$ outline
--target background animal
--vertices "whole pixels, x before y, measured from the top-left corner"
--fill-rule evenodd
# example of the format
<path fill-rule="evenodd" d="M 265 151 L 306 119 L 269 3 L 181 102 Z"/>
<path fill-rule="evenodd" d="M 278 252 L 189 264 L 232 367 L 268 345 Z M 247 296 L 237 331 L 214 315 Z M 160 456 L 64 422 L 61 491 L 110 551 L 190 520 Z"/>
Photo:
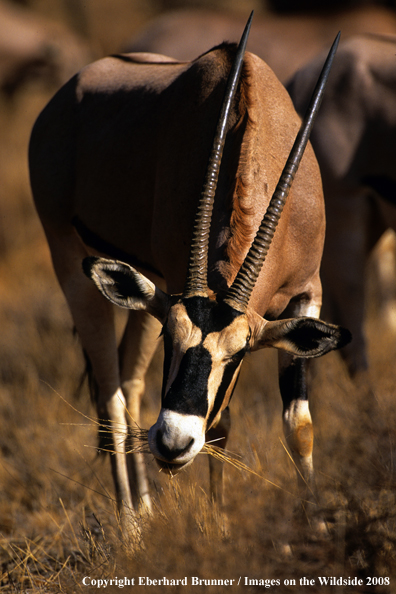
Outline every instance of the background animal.
<path fill-rule="evenodd" d="M 285 81 L 322 50 L 329 47 L 338 31 L 341 30 L 343 39 L 355 34 L 368 32 L 387 34 L 396 34 L 396 15 L 394 11 L 383 6 L 359 3 L 355 5 L 346 5 L 319 10 L 287 12 L 279 14 L 271 13 L 255 15 L 255 27 L 250 36 L 248 44 L 248 50 L 258 55 L 270 66 L 281 81 Z M 151 21 L 123 47 L 123 51 L 140 52 L 152 52 L 166 55 L 179 60 L 190 60 L 218 44 L 219 40 L 236 41 L 244 22 L 244 16 L 230 12 L 192 8 L 162 14 Z"/>
<path fill-rule="evenodd" d="M 349 321 L 354 340 L 343 352 L 352 375 L 368 369 L 368 362 L 364 327 L 367 263 L 373 248 L 386 230 L 396 228 L 396 177 L 394 169 L 394 159 L 396 147 L 396 72 L 395 65 L 396 37 L 374 36 L 365 35 L 349 39 L 340 44 L 339 52 L 312 138 L 312 142 L 321 168 L 326 204 L 327 232 L 322 267 L 322 277 L 325 288 L 324 294 L 329 317 L 339 323 Z M 320 56 L 298 72 L 287 87 L 298 110 L 302 113 L 308 100 L 306 87 L 314 80 L 320 67 Z M 389 281 L 382 272 L 380 280 L 384 287 L 389 286 Z M 390 276 L 394 280 L 394 272 Z"/>
<path fill-rule="evenodd" d="M 1 0 L 0 5 L 0 89 L 9 95 L 15 93 L 17 89 L 29 79 L 37 79 L 47 83 L 53 91 L 64 83 L 78 70 L 90 61 L 91 55 L 84 40 L 64 25 L 39 16 L 31 10 L 19 7 L 6 0 Z"/>

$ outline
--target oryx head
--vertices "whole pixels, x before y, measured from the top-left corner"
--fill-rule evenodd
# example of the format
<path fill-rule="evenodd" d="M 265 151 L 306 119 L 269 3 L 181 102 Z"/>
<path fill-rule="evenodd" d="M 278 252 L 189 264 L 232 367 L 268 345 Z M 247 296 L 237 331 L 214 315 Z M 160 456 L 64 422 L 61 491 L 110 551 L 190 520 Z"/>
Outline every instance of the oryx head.
<path fill-rule="evenodd" d="M 225 295 L 214 297 L 208 295 L 207 270 L 209 235 L 212 210 L 225 138 L 229 111 L 237 87 L 250 25 L 250 19 L 243 35 L 229 78 L 194 226 L 186 283 L 183 295 L 167 295 L 128 264 L 94 257 L 84 260 L 84 270 L 106 297 L 117 305 L 132 309 L 141 309 L 156 317 L 162 323 L 165 354 L 161 409 L 158 419 L 149 432 L 150 449 L 160 464 L 177 469 L 192 461 L 204 444 L 206 431 L 217 423 L 222 412 L 228 405 L 245 353 L 265 347 L 276 347 L 302 357 L 317 357 L 346 343 L 349 336 L 337 327 L 309 318 L 267 321 L 250 308 L 248 303 L 268 250 L 291 185 L 304 151 L 335 51 L 333 47 L 325 66 L 306 117 L 255 239 L 234 281 Z"/>

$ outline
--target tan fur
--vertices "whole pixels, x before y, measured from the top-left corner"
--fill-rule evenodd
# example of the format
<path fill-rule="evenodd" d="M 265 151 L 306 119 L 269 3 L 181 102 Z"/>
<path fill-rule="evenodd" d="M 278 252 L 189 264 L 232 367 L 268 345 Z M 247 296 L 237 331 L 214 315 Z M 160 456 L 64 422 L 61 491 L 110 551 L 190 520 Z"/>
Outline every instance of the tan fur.
<path fill-rule="evenodd" d="M 313 447 L 313 428 L 312 423 L 306 422 L 297 427 L 295 434 L 293 437 L 293 448 L 299 456 L 304 457 L 311 455 Z"/>

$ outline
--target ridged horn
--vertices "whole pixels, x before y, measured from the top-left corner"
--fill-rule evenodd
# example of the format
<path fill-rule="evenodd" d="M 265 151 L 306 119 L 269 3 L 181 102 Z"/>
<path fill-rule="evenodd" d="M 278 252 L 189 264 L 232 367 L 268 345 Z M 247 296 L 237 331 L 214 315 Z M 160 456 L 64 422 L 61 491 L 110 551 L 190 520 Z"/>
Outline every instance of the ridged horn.
<path fill-rule="evenodd" d="M 223 101 L 206 172 L 203 187 L 197 208 L 192 237 L 187 275 L 183 296 L 187 297 L 198 296 L 207 296 L 207 270 L 209 237 L 213 206 L 225 141 L 230 110 L 237 89 L 253 15 L 252 11 L 245 28 L 237 49 L 237 53 L 228 78 Z"/>
<path fill-rule="evenodd" d="M 314 91 L 301 126 L 280 178 L 255 238 L 249 250 L 247 255 L 226 295 L 224 300 L 235 309 L 245 312 L 252 292 L 260 272 L 270 246 L 293 180 L 296 174 L 307 144 L 317 114 L 322 100 L 324 91 L 339 41 L 340 33 L 338 33 L 325 62 Z"/>

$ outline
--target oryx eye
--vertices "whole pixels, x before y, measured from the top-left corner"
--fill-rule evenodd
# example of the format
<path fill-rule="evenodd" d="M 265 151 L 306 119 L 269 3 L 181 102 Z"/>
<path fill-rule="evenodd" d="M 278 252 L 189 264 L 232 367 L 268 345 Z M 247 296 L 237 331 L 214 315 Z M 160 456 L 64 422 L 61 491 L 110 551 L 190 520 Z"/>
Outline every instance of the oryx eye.
<path fill-rule="evenodd" d="M 249 348 L 247 343 L 245 344 L 247 345 L 232 355 L 229 356 L 226 360 L 227 364 L 229 362 L 239 363 L 242 360 Z"/>

